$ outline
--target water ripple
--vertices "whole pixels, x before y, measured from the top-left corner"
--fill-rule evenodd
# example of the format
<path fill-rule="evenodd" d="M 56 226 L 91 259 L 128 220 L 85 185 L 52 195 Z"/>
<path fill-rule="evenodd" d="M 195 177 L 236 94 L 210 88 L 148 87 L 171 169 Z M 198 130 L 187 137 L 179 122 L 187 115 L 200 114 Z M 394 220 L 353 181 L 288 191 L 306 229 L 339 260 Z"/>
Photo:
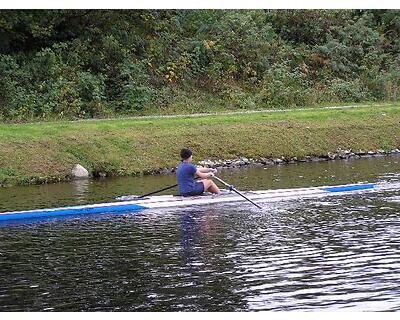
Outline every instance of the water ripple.
<path fill-rule="evenodd" d="M 51 219 L 28 224 L 15 224 L 0 229 L 0 311 L 243 311 L 254 310 L 277 311 L 400 311 L 400 231 L 398 193 L 392 192 L 325 199 L 300 200 L 265 204 L 266 211 L 261 213 L 250 205 L 214 206 L 196 207 L 174 210 L 169 209 L 93 217 L 75 217 L 67 219 Z"/>

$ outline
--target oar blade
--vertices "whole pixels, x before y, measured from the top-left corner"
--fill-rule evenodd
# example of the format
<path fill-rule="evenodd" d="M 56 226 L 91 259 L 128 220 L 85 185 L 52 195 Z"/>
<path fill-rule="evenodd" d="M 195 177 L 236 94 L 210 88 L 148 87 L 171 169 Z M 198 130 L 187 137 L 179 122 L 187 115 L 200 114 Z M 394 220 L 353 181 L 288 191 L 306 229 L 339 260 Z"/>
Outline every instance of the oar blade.
<path fill-rule="evenodd" d="M 140 196 L 136 195 L 122 195 L 124 196 L 119 196 L 115 198 L 115 200 L 122 201 L 127 201 L 138 200 Z"/>

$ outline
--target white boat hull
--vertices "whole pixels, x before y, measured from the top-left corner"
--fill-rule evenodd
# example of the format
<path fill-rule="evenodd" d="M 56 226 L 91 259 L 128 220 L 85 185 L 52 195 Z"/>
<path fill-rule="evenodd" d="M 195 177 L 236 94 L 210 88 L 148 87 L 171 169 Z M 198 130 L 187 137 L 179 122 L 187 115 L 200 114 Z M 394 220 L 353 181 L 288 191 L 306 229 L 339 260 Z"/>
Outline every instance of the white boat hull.
<path fill-rule="evenodd" d="M 131 212 L 154 208 L 183 207 L 198 205 L 206 205 L 220 203 L 247 202 L 244 198 L 233 192 L 220 195 L 208 195 L 185 197 L 168 195 L 156 196 L 140 199 L 107 203 L 85 205 L 56 208 L 28 210 L 7 212 L 0 213 L 0 221 L 37 218 L 49 217 L 66 215 L 89 214 L 96 214 L 116 212 Z M 377 184 L 354 184 L 334 186 L 269 190 L 243 192 L 244 195 L 255 202 L 268 202 L 294 198 L 305 198 L 325 196 L 359 192 L 365 192 L 400 189 L 400 183 L 394 184 L 387 183 Z"/>

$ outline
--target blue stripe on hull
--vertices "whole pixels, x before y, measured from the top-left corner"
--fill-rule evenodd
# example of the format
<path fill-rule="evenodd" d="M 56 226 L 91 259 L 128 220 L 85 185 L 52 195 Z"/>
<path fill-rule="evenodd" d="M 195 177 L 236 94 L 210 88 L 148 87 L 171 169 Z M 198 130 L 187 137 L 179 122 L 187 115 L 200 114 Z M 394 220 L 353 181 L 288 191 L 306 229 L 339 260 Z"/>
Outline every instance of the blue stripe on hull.
<path fill-rule="evenodd" d="M 129 211 L 137 211 L 142 210 L 147 208 L 136 204 L 132 204 L 130 205 L 113 206 L 93 207 L 84 207 L 86 208 L 79 207 L 61 208 L 54 210 L 45 209 L 42 211 L 23 211 L 14 213 L 4 214 L 0 214 L 0 221 L 13 220 L 36 218 L 51 217 L 68 215 L 89 214 L 94 214 L 107 213 Z"/>
<path fill-rule="evenodd" d="M 372 189 L 377 185 L 373 184 L 364 184 L 362 185 L 345 186 L 337 187 L 333 187 L 323 188 L 322 190 L 329 192 L 339 192 L 352 191 L 370 189 Z"/>

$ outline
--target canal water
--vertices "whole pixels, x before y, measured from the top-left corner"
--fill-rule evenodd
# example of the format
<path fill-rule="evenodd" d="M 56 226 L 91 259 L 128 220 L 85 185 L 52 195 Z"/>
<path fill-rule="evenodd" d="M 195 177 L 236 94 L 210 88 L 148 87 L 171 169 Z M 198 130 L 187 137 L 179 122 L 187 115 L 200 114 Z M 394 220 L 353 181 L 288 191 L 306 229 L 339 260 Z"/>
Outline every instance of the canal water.
<path fill-rule="evenodd" d="M 361 193 L 345 196 L 290 200 L 263 204 L 262 212 L 248 203 L 238 203 L 145 211 L 137 213 L 109 214 L 0 223 L 0 311 L 295 311 L 400 311 L 400 190 L 380 193 Z M 362 159 L 223 170 L 219 174 L 221 178 L 236 185 L 239 190 L 248 190 L 342 184 L 365 181 L 374 182 L 399 182 L 400 156 L 388 156 Z M 14 210 L 108 201 L 119 195 L 145 193 L 174 183 L 174 175 L 165 175 L 84 181 L 48 185 L 0 189 L 0 212 Z"/>

